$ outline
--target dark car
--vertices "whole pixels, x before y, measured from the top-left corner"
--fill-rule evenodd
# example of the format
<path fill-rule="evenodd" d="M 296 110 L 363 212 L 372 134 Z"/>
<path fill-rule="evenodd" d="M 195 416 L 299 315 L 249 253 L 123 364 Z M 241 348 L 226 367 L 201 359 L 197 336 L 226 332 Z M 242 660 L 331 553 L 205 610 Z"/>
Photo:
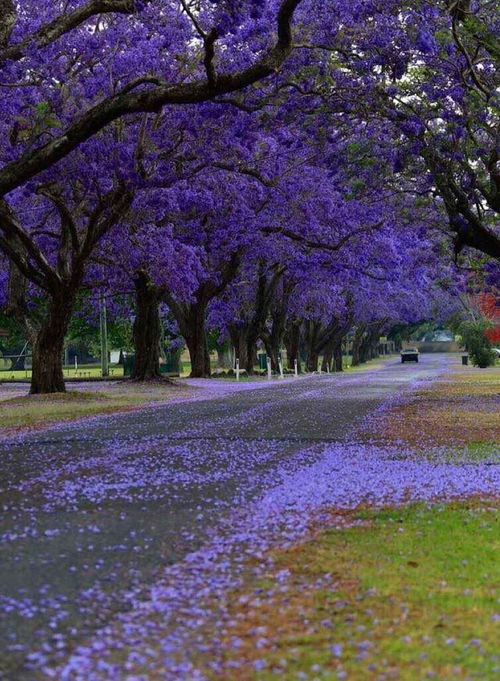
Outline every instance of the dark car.
<path fill-rule="evenodd" d="M 412 362 L 410 361 L 419 362 L 419 352 L 417 348 L 408 348 L 401 351 L 401 363 L 408 362 Z"/>

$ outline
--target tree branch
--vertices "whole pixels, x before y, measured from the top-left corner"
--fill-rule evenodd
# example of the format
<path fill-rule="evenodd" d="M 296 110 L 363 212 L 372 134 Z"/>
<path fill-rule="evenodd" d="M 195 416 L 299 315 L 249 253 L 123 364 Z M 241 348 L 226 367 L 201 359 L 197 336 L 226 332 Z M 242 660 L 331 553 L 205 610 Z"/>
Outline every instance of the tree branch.
<path fill-rule="evenodd" d="M 20 225 L 10 207 L 4 200 L 0 200 L 0 248 L 16 265 L 22 273 L 29 278 L 38 286 L 45 290 L 49 290 L 61 283 L 59 276 L 46 259 L 38 246 Z M 29 262 L 30 257 L 41 270 L 36 270 Z"/>
<path fill-rule="evenodd" d="M 278 38 L 276 43 L 264 56 L 251 66 L 239 72 L 231 74 L 219 74 L 214 87 L 206 79 L 170 85 L 160 85 L 147 90 L 136 92 L 127 91 L 127 86 L 121 91 L 91 108 L 62 133 L 43 146 L 33 151 L 27 151 L 17 160 L 3 167 L 0 171 L 0 196 L 4 195 L 44 170 L 52 166 L 85 141 L 97 133 L 114 120 L 129 114 L 144 112 L 158 112 L 163 106 L 201 102 L 218 96 L 240 90 L 278 71 L 292 50 L 292 21 L 295 10 L 302 0 L 282 0 L 278 16 Z"/>
<path fill-rule="evenodd" d="M 266 227 L 260 230 L 267 234 L 280 234 L 292 240 L 300 243 L 307 247 L 315 249 L 324 250 L 331 252 L 337 252 L 349 241 L 356 236 L 380 228 L 385 221 L 381 220 L 373 225 L 367 226 L 354 230 L 340 239 L 334 244 L 330 244 L 309 239 L 290 230 L 281 228 L 274 228 Z"/>
<path fill-rule="evenodd" d="M 17 43 L 7 47 L 0 51 L 0 62 L 7 60 L 19 61 L 24 55 L 27 47 L 31 44 L 35 44 L 40 48 L 45 47 L 56 41 L 60 37 L 78 27 L 94 16 L 113 13 L 122 14 L 133 14 L 136 10 L 135 0 L 90 0 L 88 3 L 70 12 L 61 14 L 49 23 L 43 25 L 36 31 Z"/>

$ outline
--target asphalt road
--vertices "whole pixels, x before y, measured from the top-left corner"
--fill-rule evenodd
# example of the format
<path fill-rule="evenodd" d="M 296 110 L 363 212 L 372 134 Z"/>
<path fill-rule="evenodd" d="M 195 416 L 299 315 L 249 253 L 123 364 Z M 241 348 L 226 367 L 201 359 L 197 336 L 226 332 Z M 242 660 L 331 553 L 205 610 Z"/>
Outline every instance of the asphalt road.
<path fill-rule="evenodd" d="M 44 660 L 63 659 L 69 649 L 107 621 L 115 613 L 131 607 L 127 593 L 151 582 L 160 567 L 173 563 L 202 544 L 229 512 L 316 458 L 323 442 L 347 439 L 363 418 L 398 391 L 410 389 L 413 381 L 435 376 L 453 360 L 443 355 L 425 355 L 419 364 L 401 364 L 396 360 L 388 361 L 384 368 L 337 376 L 316 376 L 267 384 L 242 384 L 219 388 L 213 381 L 192 382 L 198 386 L 207 386 L 207 399 L 178 403 L 66 425 L 7 441 L 1 439 L 0 526 L 0 680 L 19 681 L 36 678 L 34 667 Z"/>

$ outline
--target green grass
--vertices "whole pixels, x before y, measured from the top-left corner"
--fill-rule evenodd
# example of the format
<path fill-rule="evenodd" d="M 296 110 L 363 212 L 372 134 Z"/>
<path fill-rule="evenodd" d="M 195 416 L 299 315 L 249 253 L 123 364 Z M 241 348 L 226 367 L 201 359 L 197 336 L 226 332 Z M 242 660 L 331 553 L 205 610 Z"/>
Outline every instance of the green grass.
<path fill-rule="evenodd" d="M 70 366 L 64 367 L 64 377 L 68 380 L 76 378 L 101 378 L 101 369 L 100 365 L 79 365 L 76 373 L 74 366 Z M 370 368 L 372 369 L 382 365 L 382 361 L 391 357 L 385 356 L 375 360 L 371 360 L 357 367 L 350 367 L 351 358 L 344 356 L 343 361 L 344 370 L 349 371 L 357 371 Z M 14 371 L 5 369 L 0 366 L 0 382 L 3 380 L 27 380 L 31 379 L 31 370 Z M 119 365 L 111 365 L 109 369 L 110 377 L 114 378 L 123 377 L 123 366 Z M 188 377 L 191 371 L 191 363 L 188 361 L 182 361 L 181 377 Z M 217 359 L 211 360 L 211 367 L 213 371 L 217 368 Z M 255 380 L 255 378 L 249 379 L 242 376 L 239 380 Z M 226 380 L 235 380 L 235 377 L 226 377 Z M 259 367 L 257 365 L 254 370 L 259 371 Z"/>
<path fill-rule="evenodd" d="M 383 366 L 383 362 L 395 357 L 395 355 L 386 355 L 366 362 L 358 366 L 354 367 L 351 366 L 351 357 L 343 356 L 343 369 L 347 372 L 358 371 L 381 368 Z M 189 361 L 184 361 L 181 376 L 184 377 L 189 377 L 191 370 L 191 365 Z M 258 376 L 241 376 L 240 381 L 258 380 L 263 379 L 267 380 L 266 376 L 256 375 Z M 235 381 L 236 380 L 234 376 L 226 377 L 215 377 L 219 380 Z M 211 368 L 213 372 L 217 369 L 217 364 L 216 360 L 211 360 Z M 255 372 L 260 372 L 262 371 L 258 365 L 254 365 Z M 293 378 L 293 374 L 285 374 L 285 378 Z M 223 370 L 228 371 L 231 367 L 224 367 Z"/>
<path fill-rule="evenodd" d="M 476 442 L 471 442 L 466 445 L 467 453 L 466 458 L 472 461 L 488 459 L 494 460 L 498 463 L 500 463 L 500 445 L 496 442 L 490 442 L 478 441 Z"/>
<path fill-rule="evenodd" d="M 0 402 L 0 430 L 11 431 L 42 427 L 54 423 L 68 421 L 80 418 L 138 408 L 147 403 L 159 401 L 168 401 L 190 392 L 190 387 L 156 383 L 151 385 L 145 384 L 131 384 L 125 385 L 120 382 L 114 392 L 81 392 L 72 391 L 58 394 L 14 397 Z"/>
<path fill-rule="evenodd" d="M 263 658 L 269 664 L 263 671 L 238 671 L 233 674 L 234 681 L 249 679 L 268 681 L 276 678 L 271 668 L 283 670 L 286 679 L 302 678 L 327 680 L 372 681 L 380 679 L 398 679 L 403 681 L 475 679 L 485 681 L 496 679 L 500 664 L 498 655 L 499 623 L 493 620 L 500 611 L 498 601 L 499 563 L 498 559 L 499 539 L 497 510 L 492 501 L 473 501 L 453 504 L 364 511 L 352 514 L 362 524 L 348 529 L 324 530 L 310 542 L 277 554 L 275 570 L 289 569 L 293 591 L 266 600 L 262 607 L 245 612 L 241 609 L 238 592 L 230 609 L 231 620 L 235 623 L 226 637 L 238 636 L 244 643 L 243 650 L 234 654 L 250 663 Z M 254 631 L 266 626 L 267 647 L 256 651 Z M 316 580 L 326 574 L 332 574 L 335 588 L 316 587 Z M 246 585 L 252 589 L 269 589 L 274 580 L 269 577 L 259 583 Z M 339 656 L 332 654 L 332 645 L 340 646 Z"/>
<path fill-rule="evenodd" d="M 344 370 L 349 371 L 359 371 L 369 369 L 373 369 L 377 368 L 382 367 L 384 362 L 390 359 L 393 359 L 397 355 L 385 355 L 368 361 L 355 367 L 351 366 L 350 362 L 352 361 L 352 358 L 348 356 L 343 356 L 343 364 Z"/>
<path fill-rule="evenodd" d="M 100 365 L 79 365 L 78 369 L 76 372 L 74 366 L 64 367 L 64 376 L 67 381 L 76 378 L 101 378 L 101 369 Z M 8 370 L 0 370 L 0 381 L 5 380 L 22 380 L 31 379 L 31 370 L 14 371 Z M 113 365 L 109 367 L 110 377 L 123 377 L 123 366 Z"/>

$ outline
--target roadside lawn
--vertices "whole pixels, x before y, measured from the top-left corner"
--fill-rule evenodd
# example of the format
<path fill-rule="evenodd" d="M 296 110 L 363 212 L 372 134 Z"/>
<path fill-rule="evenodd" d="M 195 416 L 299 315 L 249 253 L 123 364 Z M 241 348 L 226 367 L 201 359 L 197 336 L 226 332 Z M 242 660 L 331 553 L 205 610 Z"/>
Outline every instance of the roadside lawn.
<path fill-rule="evenodd" d="M 20 395 L 0 401 L 0 433 L 7 434 L 20 430 L 24 430 L 101 414 L 132 410 L 153 402 L 163 402 L 189 395 L 194 390 L 188 386 L 158 381 L 150 384 L 128 383 L 105 384 L 100 391 L 95 384 L 81 387 L 78 391 L 48 395 Z"/>
<path fill-rule="evenodd" d="M 271 553 L 273 573 L 258 576 L 257 562 L 242 587 L 229 596 L 222 647 L 212 656 L 212 663 L 219 665 L 217 674 L 210 672 L 210 658 L 198 663 L 209 678 L 236 681 L 268 681 L 275 679 L 314 681 L 380 681 L 463 680 L 492 681 L 500 676 L 500 612 L 498 587 L 500 579 L 498 511 L 499 498 L 463 498 L 449 503 L 421 503 L 400 507 L 361 507 L 350 511 L 331 508 L 306 541 Z M 434 458 L 460 463 L 487 458 L 494 465 L 499 459 L 499 369 L 453 371 L 396 406 L 380 413 L 362 433 L 374 442 L 400 446 L 404 456 Z"/>
<path fill-rule="evenodd" d="M 499 565 L 498 502 L 480 499 L 446 505 L 414 505 L 404 508 L 355 511 L 341 514 L 332 513 L 332 525 L 353 522 L 352 528 L 320 530 L 307 542 L 273 554 L 276 570 L 267 578 L 261 578 L 232 594 L 228 613 L 231 623 L 224 637 L 224 681 L 286 679 L 370 681 L 389 679 L 420 681 L 427 678 L 440 680 L 463 679 L 493 680 L 500 671 L 500 662 L 497 645 L 500 625 L 498 598 Z M 284 586 L 277 588 L 276 574 L 281 574 Z M 209 677 L 220 679 L 220 674 Z"/>
<path fill-rule="evenodd" d="M 394 443 L 412 447 L 422 451 L 423 446 L 436 447 L 440 446 L 458 448 L 468 447 L 472 453 L 496 449 L 497 455 L 500 450 L 500 368 L 480 369 L 469 367 L 442 376 L 429 387 L 417 391 L 408 401 L 372 420 L 367 434 L 386 443 Z"/>

